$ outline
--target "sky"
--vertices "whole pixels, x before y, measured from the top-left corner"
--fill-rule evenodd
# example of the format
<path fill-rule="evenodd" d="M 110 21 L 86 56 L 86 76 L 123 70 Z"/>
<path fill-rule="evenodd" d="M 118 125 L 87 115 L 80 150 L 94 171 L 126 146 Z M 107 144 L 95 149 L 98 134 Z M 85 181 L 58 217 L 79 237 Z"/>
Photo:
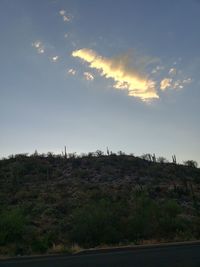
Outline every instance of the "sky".
<path fill-rule="evenodd" d="M 176 155 L 178 162 L 192 159 L 200 163 L 200 14 L 200 0 L 58 0 L 0 0 L 0 7 L 0 157 L 6 157 L 11 154 L 32 153 L 36 150 L 40 153 L 52 152 L 61 154 L 66 144 L 67 151 L 81 153 L 99 150 L 106 151 L 106 146 L 114 152 L 121 151 L 139 156 L 145 153 L 154 153 L 158 156 L 163 156 L 170 160 L 172 155 Z"/>

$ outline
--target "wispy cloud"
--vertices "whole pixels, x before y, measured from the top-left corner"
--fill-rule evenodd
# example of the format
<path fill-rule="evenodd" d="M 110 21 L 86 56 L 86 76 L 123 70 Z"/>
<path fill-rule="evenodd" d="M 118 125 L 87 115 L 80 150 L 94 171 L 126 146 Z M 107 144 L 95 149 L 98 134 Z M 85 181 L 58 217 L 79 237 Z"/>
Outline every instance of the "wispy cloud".
<path fill-rule="evenodd" d="M 152 74 L 156 74 L 160 72 L 164 69 L 164 66 L 161 66 L 159 65 L 154 68 L 153 69 L 151 72 Z"/>
<path fill-rule="evenodd" d="M 73 77 L 76 73 L 76 70 L 72 68 L 70 68 L 70 70 L 69 68 L 67 72 L 69 75 L 73 75 Z"/>
<path fill-rule="evenodd" d="M 171 85 L 171 88 L 174 89 L 183 89 L 184 87 L 184 85 L 182 81 L 180 80 L 178 80 L 174 82 L 175 83 Z"/>
<path fill-rule="evenodd" d="M 60 56 L 55 55 L 57 56 L 54 56 L 50 57 L 51 62 L 55 63 L 58 62 L 60 58 L 58 57 Z"/>
<path fill-rule="evenodd" d="M 65 22 L 69 22 L 70 21 L 70 17 L 65 15 L 63 17 L 63 21 Z"/>
<path fill-rule="evenodd" d="M 42 42 L 40 41 L 36 41 L 32 43 L 32 45 L 36 50 L 39 54 L 43 54 L 45 52 L 45 48 Z"/>
<path fill-rule="evenodd" d="M 59 13 L 61 16 L 64 16 L 66 12 L 65 10 L 60 10 Z"/>
<path fill-rule="evenodd" d="M 169 75 L 171 76 L 175 76 L 177 73 L 177 72 L 176 68 L 171 68 L 169 71 Z"/>
<path fill-rule="evenodd" d="M 71 21 L 72 17 L 72 15 L 68 14 L 67 14 L 65 10 L 60 10 L 59 12 L 60 16 L 62 16 L 64 22 L 67 22 Z"/>
<path fill-rule="evenodd" d="M 123 90 L 127 90 L 129 96 L 137 97 L 144 101 L 147 101 L 155 98 L 159 98 L 156 89 L 156 85 L 155 81 L 151 80 L 147 76 L 139 74 L 139 70 L 138 72 L 137 69 L 129 67 L 127 57 L 110 58 L 102 57 L 94 51 L 86 48 L 78 50 L 72 52 L 72 56 L 80 58 L 88 63 L 90 68 L 96 69 L 99 71 L 100 75 L 106 78 L 110 78 L 114 80 L 115 84 L 113 86 L 114 88 Z"/>
<path fill-rule="evenodd" d="M 84 72 L 83 74 L 86 80 L 90 81 L 94 80 L 94 76 L 89 72 Z"/>
<path fill-rule="evenodd" d="M 181 89 L 185 87 L 183 86 L 189 85 L 192 81 L 192 79 L 190 78 L 186 78 L 182 80 L 178 80 L 174 82 L 174 84 L 173 88 L 176 89 Z"/>

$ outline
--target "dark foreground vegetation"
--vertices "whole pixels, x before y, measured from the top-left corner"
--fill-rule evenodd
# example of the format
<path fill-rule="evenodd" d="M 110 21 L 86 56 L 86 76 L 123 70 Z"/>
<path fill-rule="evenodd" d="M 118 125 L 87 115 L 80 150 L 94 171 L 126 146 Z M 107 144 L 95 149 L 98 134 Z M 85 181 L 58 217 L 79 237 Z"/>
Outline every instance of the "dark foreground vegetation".
<path fill-rule="evenodd" d="M 175 157 L 172 164 L 162 158 L 156 159 L 155 156 L 145 155 L 139 158 L 132 155 L 126 155 L 122 153 L 105 155 L 100 151 L 79 156 L 73 155 L 54 155 L 50 153 L 46 155 L 40 155 L 36 153 L 30 156 L 24 155 L 18 155 L 0 160 L 0 255 L 17 255 L 73 251 L 79 246 L 84 248 L 99 246 L 137 244 L 147 242 L 158 242 L 192 240 L 200 238 L 200 170 L 194 161 L 187 161 L 184 165 L 176 164 Z"/>

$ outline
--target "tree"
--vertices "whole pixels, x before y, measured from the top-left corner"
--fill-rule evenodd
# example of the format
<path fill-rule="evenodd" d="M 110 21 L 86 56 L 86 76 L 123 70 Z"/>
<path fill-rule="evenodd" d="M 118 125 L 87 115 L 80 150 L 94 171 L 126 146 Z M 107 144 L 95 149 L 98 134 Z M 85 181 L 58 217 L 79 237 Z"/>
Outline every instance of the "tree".
<path fill-rule="evenodd" d="M 196 161 L 192 160 L 186 160 L 188 161 L 184 161 L 184 165 L 189 166 L 187 167 L 197 168 L 198 167 L 198 163 Z"/>
<path fill-rule="evenodd" d="M 104 155 L 103 151 L 99 150 L 96 150 L 95 154 L 98 158 L 99 157 Z"/>
<path fill-rule="evenodd" d="M 158 157 L 157 160 L 157 162 L 162 163 L 167 163 L 168 162 L 166 158 L 161 156 L 162 157 Z"/>

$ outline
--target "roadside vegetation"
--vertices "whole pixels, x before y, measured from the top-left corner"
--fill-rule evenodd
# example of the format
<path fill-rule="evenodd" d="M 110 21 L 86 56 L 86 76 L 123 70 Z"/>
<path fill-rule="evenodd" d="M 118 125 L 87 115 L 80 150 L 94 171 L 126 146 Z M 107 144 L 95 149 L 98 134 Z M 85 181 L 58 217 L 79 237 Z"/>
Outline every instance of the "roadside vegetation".
<path fill-rule="evenodd" d="M 200 238 L 200 170 L 194 160 L 187 161 L 182 164 L 177 164 L 175 156 L 173 156 L 173 161 L 169 162 L 163 157 L 157 158 L 153 155 L 148 154 L 138 157 L 131 155 L 125 155 L 122 151 L 117 154 L 107 151 L 106 156 L 100 150 L 96 152 L 82 155 L 71 154 L 55 155 L 51 153 L 39 155 L 37 152 L 32 155 L 21 154 L 0 160 L 0 255 L 27 255 L 47 253 L 73 252 L 82 248 L 86 248 L 138 244 L 153 242 L 160 242 L 194 240 Z"/>

